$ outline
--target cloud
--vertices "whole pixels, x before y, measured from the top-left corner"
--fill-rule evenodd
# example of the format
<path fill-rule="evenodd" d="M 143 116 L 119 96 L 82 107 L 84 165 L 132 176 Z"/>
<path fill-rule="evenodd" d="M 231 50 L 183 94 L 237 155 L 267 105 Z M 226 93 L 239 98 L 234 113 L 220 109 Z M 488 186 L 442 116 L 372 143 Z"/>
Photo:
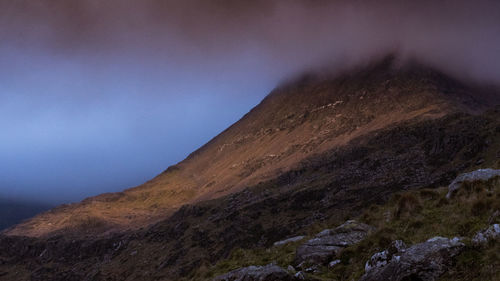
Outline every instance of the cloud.
<path fill-rule="evenodd" d="M 188 0 L 184 1 L 136 0 L 35 1 L 25 0 L 12 1 L 1 0 L 0 7 L 4 15 L 1 36 L 13 44 L 28 48 L 44 48 L 59 55 L 89 53 L 95 56 L 138 54 L 142 57 L 151 57 L 169 64 L 184 65 L 186 72 L 198 66 L 206 69 L 219 66 L 228 68 L 241 57 L 249 54 L 271 73 L 278 79 L 305 69 L 327 65 L 334 66 L 351 65 L 388 52 L 397 52 L 403 57 L 413 57 L 461 76 L 489 82 L 500 82 L 497 74 L 500 70 L 500 3 L 496 1 L 448 1 L 347 1 L 299 0 L 295 1 L 277 0 L 257 0 L 253 1 L 233 0 Z"/>

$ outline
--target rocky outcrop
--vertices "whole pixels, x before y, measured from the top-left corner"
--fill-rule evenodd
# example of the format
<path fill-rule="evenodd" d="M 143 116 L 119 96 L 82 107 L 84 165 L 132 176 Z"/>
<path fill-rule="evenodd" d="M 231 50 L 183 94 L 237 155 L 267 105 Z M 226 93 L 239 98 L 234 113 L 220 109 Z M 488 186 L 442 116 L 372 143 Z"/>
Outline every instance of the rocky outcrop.
<path fill-rule="evenodd" d="M 445 198 L 451 198 L 451 196 L 459 190 L 463 183 L 467 182 L 482 181 L 487 181 L 495 177 L 500 177 L 500 170 L 491 169 L 481 169 L 471 172 L 462 174 L 457 177 L 448 187 L 448 192 Z"/>
<path fill-rule="evenodd" d="M 286 271 L 280 267 L 275 265 L 270 264 L 265 266 L 251 266 L 243 268 L 238 269 L 217 277 L 212 280 L 214 281 L 290 281 L 297 280 L 297 278 L 291 275 Z"/>
<path fill-rule="evenodd" d="M 489 227 L 488 228 L 478 232 L 474 237 L 473 236 L 472 242 L 477 245 L 482 245 L 487 243 L 492 240 L 500 238 L 500 225 L 498 224 L 494 224 Z"/>
<path fill-rule="evenodd" d="M 357 243 L 363 240 L 374 228 L 368 225 L 351 220 L 334 229 L 327 229 L 321 232 L 297 248 L 295 262 L 297 265 L 306 264 L 326 264 L 336 256 L 346 247 Z"/>
<path fill-rule="evenodd" d="M 434 237 L 422 243 L 416 244 L 407 248 L 402 241 L 394 241 L 387 250 L 374 254 L 370 260 L 365 265 L 365 273 L 359 281 L 372 281 L 385 280 L 389 281 L 412 280 L 418 280 L 427 281 L 436 280 L 439 276 L 443 274 L 452 263 L 453 258 L 461 252 L 465 245 L 461 243 L 459 238 L 450 239 L 441 237 Z"/>

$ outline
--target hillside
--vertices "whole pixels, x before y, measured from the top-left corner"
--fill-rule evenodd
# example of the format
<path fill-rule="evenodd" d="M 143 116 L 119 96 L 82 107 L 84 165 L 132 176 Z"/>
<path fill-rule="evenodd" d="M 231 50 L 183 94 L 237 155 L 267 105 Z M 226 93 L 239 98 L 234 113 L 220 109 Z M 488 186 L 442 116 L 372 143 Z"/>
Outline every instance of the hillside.
<path fill-rule="evenodd" d="M 477 113 L 492 103 L 491 99 L 497 96 L 481 89 L 465 85 L 434 70 L 413 64 L 395 69 L 391 57 L 382 61 L 332 77 L 328 75 L 309 75 L 276 89 L 257 106 L 236 123 L 178 164 L 171 167 L 147 183 L 120 193 L 106 194 L 84 200 L 80 203 L 61 206 L 6 231 L 7 235 L 40 236 L 51 236 L 63 233 L 67 235 L 99 235 L 120 231 L 138 229 L 157 222 L 172 214 L 183 205 L 217 198 L 240 191 L 245 188 L 275 179 L 287 172 L 298 168 L 304 160 L 346 145 L 354 140 L 360 140 L 376 131 L 403 124 L 407 126 L 428 120 L 436 120 L 455 113 Z"/>
<path fill-rule="evenodd" d="M 344 281 L 352 274 L 359 276 L 359 264 L 375 251 L 380 251 L 393 239 L 403 239 L 407 242 L 418 242 L 427 235 L 469 235 L 487 223 L 484 219 L 494 212 L 497 203 L 481 203 L 481 198 L 465 196 L 463 200 L 449 205 L 445 201 L 437 199 L 427 202 L 426 196 L 444 196 L 442 190 L 428 191 L 447 184 L 461 172 L 484 167 L 500 167 L 500 108 L 477 116 L 460 113 L 414 123 L 410 121 L 355 139 L 346 145 L 309 158 L 301 162 L 298 167 L 275 178 L 227 196 L 182 207 L 171 216 L 148 228 L 96 238 L 80 238 L 62 235 L 45 238 L 16 237 L 0 235 L 0 280 L 42 280 L 47 281 L 86 280 L 207 280 L 212 276 L 252 262 L 258 264 L 276 261 L 280 263 L 289 262 L 289 252 L 279 252 L 277 260 L 268 250 L 274 242 L 299 235 L 311 236 L 328 226 L 336 226 L 352 218 L 357 218 L 382 227 L 386 209 L 392 210 L 395 201 L 389 201 L 393 194 L 409 192 L 418 194 L 421 204 L 434 207 L 427 212 L 410 202 L 400 217 L 369 239 L 363 248 L 350 248 L 364 251 L 352 256 L 351 262 L 347 251 L 342 257 L 344 264 L 338 270 L 323 272 L 329 276 L 345 276 Z M 478 274 L 479 281 L 489 269 L 479 270 L 484 260 L 493 265 L 499 260 L 490 254 L 495 252 L 494 248 L 483 253 L 471 248 L 460 257 L 462 266 L 450 274 L 450 280 L 463 273 Z M 475 216 L 461 221 L 459 216 L 473 204 Z M 471 254 L 479 259 L 473 271 L 467 266 Z M 422 223 L 429 221 L 433 224 L 422 228 Z M 462 210 L 454 215 L 446 212 Z M 388 206 L 376 207 L 388 201 Z M 439 220 L 451 220 L 439 225 Z M 400 233 L 389 233 L 404 230 Z"/>
<path fill-rule="evenodd" d="M 390 59 L 338 76 L 308 76 L 278 88 L 239 121 L 180 163 L 143 185 L 120 193 L 103 195 L 85 200 L 81 203 L 59 207 L 11 229 L 0 236 L 0 280 L 48 280 L 52 281 L 83 280 L 206 280 L 241 266 L 260 265 L 276 262 L 283 267 L 292 262 L 288 251 L 272 252 L 274 242 L 299 235 L 311 237 L 327 227 L 336 227 L 351 219 L 358 219 L 378 229 L 359 245 L 346 248 L 340 267 L 316 274 L 317 278 L 349 280 L 362 274 L 362 262 L 397 238 L 413 244 L 429 239 L 428 235 L 470 235 L 489 224 L 488 219 L 498 206 L 498 182 L 492 182 L 487 192 L 459 194 L 455 202 L 444 199 L 444 187 L 461 173 L 483 168 L 500 168 L 500 108 L 493 106 L 498 103 L 498 93 L 466 85 L 431 69 L 416 65 L 394 68 Z M 460 265 L 444 277 L 451 280 L 466 271 L 479 278 L 491 272 L 490 267 L 472 272 L 465 264 L 473 256 L 482 262 L 491 256 L 488 266 L 498 265 L 493 248 L 484 251 L 468 248 L 458 257 Z M 448 213 L 464 209 L 465 215 Z M 297 243 L 285 249 L 295 250 Z"/>
<path fill-rule="evenodd" d="M 476 181 L 464 184 L 459 192 L 450 200 L 445 200 L 448 188 L 423 189 L 399 192 L 394 194 L 389 201 L 382 205 L 373 205 L 354 219 L 377 228 L 359 244 L 346 247 L 338 257 L 338 262 L 333 266 L 320 265 L 317 272 L 310 274 L 309 278 L 316 278 L 320 280 L 358 280 L 365 272 L 365 263 L 372 255 L 389 246 L 392 241 L 400 240 L 409 245 L 425 241 L 432 237 L 463 237 L 467 245 L 456 258 L 456 263 L 438 280 L 498 280 L 500 276 L 500 243 L 494 243 L 481 247 L 471 242 L 475 234 L 495 223 L 500 223 L 500 177 L 484 181 Z M 298 248 L 309 238 L 304 237 L 299 240 L 280 245 L 275 245 L 245 249 L 240 248 L 233 251 L 229 257 L 218 262 L 215 266 L 197 269 L 190 280 L 210 280 L 215 276 L 243 267 L 255 265 L 262 266 L 275 262 L 284 268 L 293 263 Z M 306 233 L 311 238 L 321 229 L 328 229 L 336 226 L 321 223 L 310 227 Z"/>

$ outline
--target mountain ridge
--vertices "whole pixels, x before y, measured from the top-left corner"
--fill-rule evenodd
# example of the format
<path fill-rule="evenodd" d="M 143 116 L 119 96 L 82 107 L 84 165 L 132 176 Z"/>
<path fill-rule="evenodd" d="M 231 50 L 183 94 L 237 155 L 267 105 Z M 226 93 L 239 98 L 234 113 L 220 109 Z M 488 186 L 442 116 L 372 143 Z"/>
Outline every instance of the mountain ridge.
<path fill-rule="evenodd" d="M 180 162 L 144 184 L 118 193 L 106 194 L 86 199 L 80 203 L 61 206 L 4 232 L 10 235 L 47 236 L 64 233 L 76 233 L 83 232 L 90 235 L 141 228 L 156 222 L 173 213 L 184 204 L 191 204 L 224 196 L 277 177 L 281 174 L 294 168 L 301 161 L 314 154 L 319 154 L 336 147 L 340 147 L 361 136 L 402 122 L 439 118 L 456 112 L 477 113 L 498 101 L 490 102 L 499 96 L 486 91 L 466 85 L 435 70 L 413 63 L 395 68 L 393 56 L 358 70 L 343 73 L 334 77 L 309 75 L 290 83 L 278 87 L 242 118 Z"/>

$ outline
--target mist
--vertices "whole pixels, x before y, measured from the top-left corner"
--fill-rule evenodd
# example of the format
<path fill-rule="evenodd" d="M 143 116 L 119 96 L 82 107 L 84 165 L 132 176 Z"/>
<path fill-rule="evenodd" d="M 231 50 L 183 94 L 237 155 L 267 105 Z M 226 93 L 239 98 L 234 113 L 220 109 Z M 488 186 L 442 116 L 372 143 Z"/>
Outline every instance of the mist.
<path fill-rule="evenodd" d="M 350 1 L 223 0 L 205 1 L 113 0 L 105 1 L 91 0 L 69 1 L 62 0 L 18 1 L 0 0 L 0 123 L 2 130 L 0 137 L 0 196 L 29 198 L 54 203 L 75 201 L 104 192 L 116 191 L 140 184 L 179 161 L 238 119 L 260 101 L 268 92 L 288 78 L 304 72 L 322 70 L 337 72 L 394 53 L 400 61 L 417 60 L 464 80 L 488 84 L 500 84 L 500 3 L 496 1 Z"/>

